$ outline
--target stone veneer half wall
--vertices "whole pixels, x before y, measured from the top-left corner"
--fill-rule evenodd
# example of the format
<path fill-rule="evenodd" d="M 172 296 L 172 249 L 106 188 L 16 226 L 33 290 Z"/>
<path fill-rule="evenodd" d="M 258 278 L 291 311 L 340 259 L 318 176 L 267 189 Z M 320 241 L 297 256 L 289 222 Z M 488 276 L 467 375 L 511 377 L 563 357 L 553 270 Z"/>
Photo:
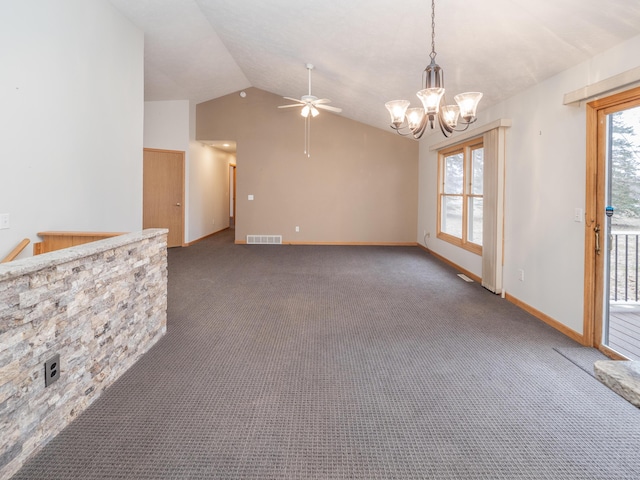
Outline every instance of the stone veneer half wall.
<path fill-rule="evenodd" d="M 53 252 L 0 265 L 0 479 L 7 479 L 21 467 L 27 459 L 54 437 L 119 377 L 166 332 L 167 288 L 167 229 L 150 229 Z M 45 388 L 43 363 L 55 354 L 60 354 L 60 377 L 58 381 Z"/>

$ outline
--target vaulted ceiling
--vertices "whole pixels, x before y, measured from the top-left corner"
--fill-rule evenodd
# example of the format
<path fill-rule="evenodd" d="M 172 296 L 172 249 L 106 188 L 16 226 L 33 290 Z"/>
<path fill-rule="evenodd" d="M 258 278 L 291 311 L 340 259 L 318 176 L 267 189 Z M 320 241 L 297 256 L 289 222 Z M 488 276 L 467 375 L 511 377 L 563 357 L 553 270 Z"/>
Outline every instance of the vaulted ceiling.
<path fill-rule="evenodd" d="M 388 118 L 384 102 L 403 97 L 419 105 L 414 93 L 420 89 L 422 72 L 428 63 L 431 46 L 431 3 L 427 0 L 110 0 L 112 4 L 145 32 L 145 100 L 187 100 L 198 103 L 253 86 L 280 95 L 298 98 L 307 92 L 306 62 L 314 64 L 313 91 L 315 96 L 331 98 L 333 105 L 343 108 L 343 116 L 381 128 L 387 128 Z M 640 33 L 640 0 L 436 0 L 436 60 L 444 70 L 448 100 L 461 91 L 481 91 L 485 94 L 479 108 L 496 103 Z"/>

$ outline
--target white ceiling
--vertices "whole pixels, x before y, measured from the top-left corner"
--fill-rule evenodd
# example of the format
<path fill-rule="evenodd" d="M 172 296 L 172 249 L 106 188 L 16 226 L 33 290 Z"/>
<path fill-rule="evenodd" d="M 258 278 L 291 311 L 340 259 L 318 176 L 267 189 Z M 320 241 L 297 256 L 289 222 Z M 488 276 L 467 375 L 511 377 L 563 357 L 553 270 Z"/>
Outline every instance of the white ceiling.
<path fill-rule="evenodd" d="M 424 0 L 110 0 L 113 5 L 145 32 L 145 99 L 150 101 L 188 99 L 198 103 L 253 86 L 283 96 L 299 97 L 307 92 L 306 62 L 314 64 L 313 91 L 315 96 L 331 98 L 333 105 L 343 108 L 343 116 L 381 128 L 387 128 L 389 118 L 383 103 L 398 98 L 406 98 L 419 105 L 414 93 L 420 89 L 422 71 L 429 62 L 431 36 L 430 1 Z M 640 33 L 640 0 L 436 0 L 436 43 L 437 61 L 444 70 L 448 99 L 462 91 L 481 91 L 485 94 L 479 108 L 496 103 L 530 86 Z"/>

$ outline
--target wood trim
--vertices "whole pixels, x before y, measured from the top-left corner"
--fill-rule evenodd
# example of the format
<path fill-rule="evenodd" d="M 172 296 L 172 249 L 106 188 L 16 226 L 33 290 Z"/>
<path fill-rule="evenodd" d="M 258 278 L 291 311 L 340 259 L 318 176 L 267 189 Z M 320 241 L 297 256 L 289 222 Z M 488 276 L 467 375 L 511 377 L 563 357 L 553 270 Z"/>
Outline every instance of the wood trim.
<path fill-rule="evenodd" d="M 38 232 L 38 236 L 42 237 L 42 242 L 35 243 L 33 249 L 33 254 L 37 255 L 70 247 L 122 235 L 127 232 L 90 232 L 68 231 L 47 231 L 43 232 Z"/>
<path fill-rule="evenodd" d="M 42 237 L 47 236 L 59 236 L 66 237 L 70 236 L 81 237 L 98 237 L 108 238 L 122 235 L 129 232 L 97 232 L 75 231 L 45 231 L 43 232 L 38 232 L 37 235 Z"/>
<path fill-rule="evenodd" d="M 482 280 L 481 277 L 465 269 L 446 258 L 440 255 L 429 249 L 421 244 L 418 244 L 418 247 L 436 258 L 446 264 L 454 268 L 467 276 L 476 282 L 481 284 Z"/>
<path fill-rule="evenodd" d="M 466 141 L 438 151 L 437 162 L 437 199 L 436 238 L 468 251 L 477 255 L 482 256 L 482 245 L 475 244 L 467 239 L 468 231 L 469 198 L 484 198 L 484 195 L 473 194 L 469 193 L 469 177 L 471 176 L 472 150 L 480 148 L 484 148 L 484 136 L 470 138 Z M 459 238 L 441 230 L 442 220 L 442 203 L 444 197 L 457 197 L 461 198 L 462 210 L 462 228 L 461 237 Z M 444 192 L 445 186 L 444 159 L 450 155 L 462 154 L 463 158 L 463 184 L 461 193 L 448 194 Z"/>
<path fill-rule="evenodd" d="M 581 334 L 563 324 L 540 311 L 505 292 L 505 299 L 525 311 L 572 339 L 581 344 L 586 346 L 590 346 L 588 340 Z"/>
<path fill-rule="evenodd" d="M 600 160 L 606 158 L 606 129 L 598 126 L 599 122 L 605 122 L 605 116 L 602 111 L 595 110 L 595 130 L 596 146 L 595 155 L 595 170 L 593 202 L 592 207 L 595 207 L 590 216 L 595 220 L 586 233 L 591 239 L 592 245 L 589 251 L 593 258 L 590 264 L 594 269 L 592 273 L 593 289 L 586 298 L 590 299 L 592 304 L 594 319 L 588 324 L 585 330 L 583 321 L 583 330 L 591 336 L 587 340 L 591 346 L 599 347 L 602 343 L 604 296 L 605 277 L 597 272 L 604 272 L 606 249 L 602 248 L 605 246 L 604 235 L 605 222 L 604 203 L 605 192 L 606 162 Z M 596 244 L 594 227 L 600 225 L 600 246 L 602 254 L 596 256 L 595 249 Z"/>
<path fill-rule="evenodd" d="M 584 264 L 585 273 L 584 294 L 584 311 L 583 328 L 585 344 L 592 346 L 600 344 L 596 339 L 596 331 L 601 331 L 601 325 L 598 329 L 596 318 L 596 309 L 594 296 L 596 275 L 595 254 L 595 238 L 593 230 L 596 224 L 597 217 L 596 213 L 597 183 L 598 174 L 597 169 L 598 146 L 597 131 L 597 111 L 592 105 L 587 105 L 586 113 L 587 123 L 586 134 L 587 138 L 586 153 L 587 157 L 586 168 L 585 228 L 585 241 Z"/>
<path fill-rule="evenodd" d="M 206 235 L 190 242 L 188 242 L 183 246 L 191 246 L 204 240 L 214 236 L 225 231 L 229 230 L 230 226 Z"/>
<path fill-rule="evenodd" d="M 630 359 L 611 349 L 605 346 L 601 345 L 598 349 L 600 351 L 608 357 L 614 360 L 628 361 Z"/>
<path fill-rule="evenodd" d="M 156 148 L 145 148 L 147 147 L 143 148 L 143 151 L 155 152 L 160 153 L 168 153 L 185 154 L 185 151 L 179 150 L 158 149 Z"/>
<path fill-rule="evenodd" d="M 282 245 L 303 246 L 312 246 L 316 245 L 323 246 L 370 246 L 413 247 L 419 246 L 418 242 L 297 242 L 283 241 Z M 243 245 L 247 244 L 246 240 L 235 240 L 235 244 L 239 245 Z"/>
<path fill-rule="evenodd" d="M 230 179 L 230 188 L 232 188 L 232 197 L 229 202 L 232 202 L 232 206 L 233 216 L 229 217 L 233 219 L 234 227 L 237 227 L 237 168 L 236 164 L 229 164 L 231 178 Z"/>
<path fill-rule="evenodd" d="M 283 241 L 283 245 L 316 245 L 339 246 L 389 246 L 410 247 L 414 247 L 418 245 L 417 242 L 315 242 L 293 241 Z"/>
<path fill-rule="evenodd" d="M 483 251 L 483 247 L 477 244 L 470 242 L 464 242 L 459 238 L 446 233 L 441 231 L 440 231 L 439 226 L 437 229 L 436 238 L 451 244 L 457 247 L 468 251 L 477 255 L 482 256 Z M 465 210 L 463 221 L 466 223 L 468 220 L 468 214 Z"/>
<path fill-rule="evenodd" d="M 559 331 L 565 335 L 583 345 L 590 346 L 586 344 L 583 336 L 574 330 L 561 323 L 509 294 L 504 293 L 504 298 L 518 307 Z M 442 262 L 447 264 L 460 271 L 478 283 L 481 283 L 481 278 L 429 249 L 421 244 L 417 244 L 419 248 L 432 255 Z"/>
<path fill-rule="evenodd" d="M 597 349 L 599 350 L 607 356 L 613 360 L 629 360 L 628 358 L 623 355 L 620 354 L 614 350 L 612 350 L 604 345 L 602 345 Z"/>
<path fill-rule="evenodd" d="M 186 184 L 187 180 L 186 173 L 186 151 L 180 151 L 182 158 L 182 177 L 181 194 L 182 198 L 181 203 L 181 227 L 182 231 L 181 244 L 182 247 L 186 246 L 185 239 L 187 234 L 186 227 Z"/>
<path fill-rule="evenodd" d="M 458 134 L 454 137 L 428 146 L 430 151 L 435 151 L 455 145 L 477 136 L 481 136 L 488 131 L 499 128 L 512 127 L 512 119 L 501 118 L 487 124 L 474 128 L 463 133 Z"/>
<path fill-rule="evenodd" d="M 29 238 L 25 238 L 3 259 L 0 263 L 7 263 L 14 260 L 24 249 L 30 242 Z"/>

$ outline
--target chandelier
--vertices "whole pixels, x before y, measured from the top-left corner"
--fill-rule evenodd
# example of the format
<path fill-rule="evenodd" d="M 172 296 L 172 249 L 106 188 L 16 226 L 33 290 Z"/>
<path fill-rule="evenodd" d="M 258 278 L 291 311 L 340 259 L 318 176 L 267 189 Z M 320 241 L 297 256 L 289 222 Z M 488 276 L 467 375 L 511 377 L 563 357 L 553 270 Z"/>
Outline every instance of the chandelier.
<path fill-rule="evenodd" d="M 435 61 L 436 54 L 435 47 L 435 0 L 432 0 L 431 29 L 431 43 L 430 64 L 425 68 L 422 78 L 422 89 L 416 93 L 422 103 L 423 107 L 409 108 L 411 101 L 403 100 L 388 101 L 385 105 L 391 116 L 391 128 L 401 135 L 406 136 L 410 133 L 417 139 L 421 138 L 427 127 L 434 130 L 436 122 L 444 135 L 448 137 L 455 131 L 464 131 L 477 120 L 476 113 L 477 106 L 482 96 L 481 92 L 468 92 L 459 94 L 454 97 L 457 105 L 446 105 L 443 70 Z"/>

